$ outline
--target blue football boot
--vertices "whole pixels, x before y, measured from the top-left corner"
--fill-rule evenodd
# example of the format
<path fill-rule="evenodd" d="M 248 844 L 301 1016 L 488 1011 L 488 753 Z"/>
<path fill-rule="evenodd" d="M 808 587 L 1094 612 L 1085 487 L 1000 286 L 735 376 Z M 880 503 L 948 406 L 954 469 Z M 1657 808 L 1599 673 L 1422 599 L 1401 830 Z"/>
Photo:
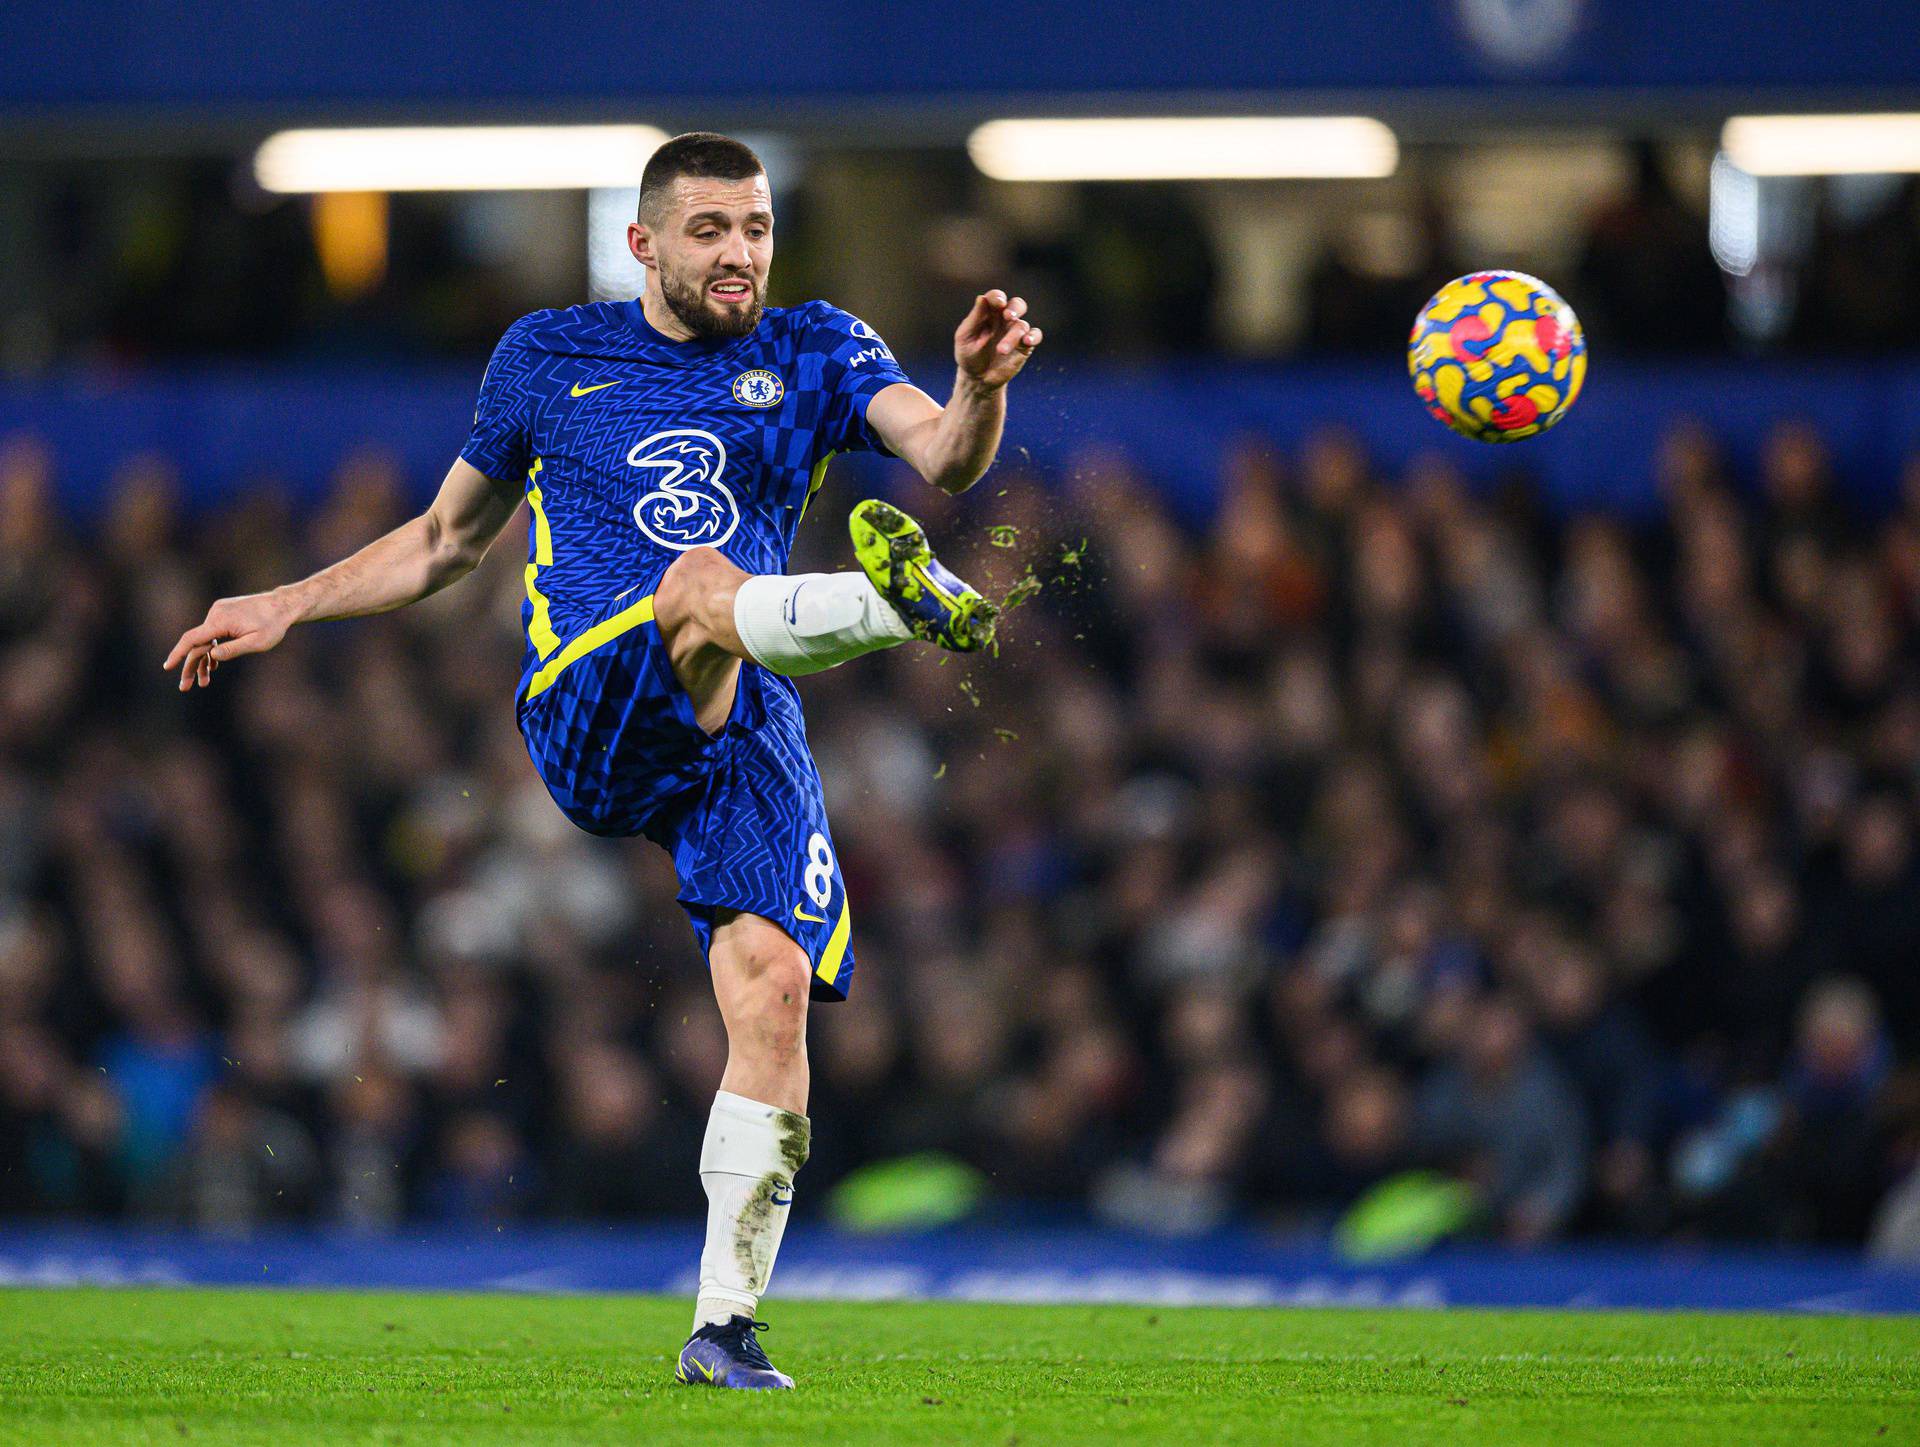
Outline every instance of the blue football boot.
<path fill-rule="evenodd" d="M 793 1388 L 794 1380 L 774 1367 L 757 1341 L 756 1330 L 767 1330 L 767 1325 L 744 1315 L 734 1315 L 725 1323 L 702 1326 L 693 1333 L 681 1351 L 675 1375 L 680 1383 L 743 1390 L 784 1390 Z"/>
<path fill-rule="evenodd" d="M 907 624 L 915 637 L 955 652 L 976 652 L 992 644 L 999 608 L 937 561 L 921 526 L 907 514 L 881 500 L 869 499 L 855 506 L 848 522 L 857 558 L 870 581 Z"/>

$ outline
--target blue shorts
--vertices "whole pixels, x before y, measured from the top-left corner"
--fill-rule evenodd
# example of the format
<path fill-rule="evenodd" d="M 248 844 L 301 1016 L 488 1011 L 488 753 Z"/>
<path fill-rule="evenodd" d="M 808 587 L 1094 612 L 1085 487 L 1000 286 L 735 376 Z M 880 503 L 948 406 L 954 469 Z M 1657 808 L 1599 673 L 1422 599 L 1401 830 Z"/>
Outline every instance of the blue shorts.
<path fill-rule="evenodd" d="M 680 882 L 679 898 L 705 954 L 709 949 L 716 910 L 741 910 L 773 920 L 800 944 L 814 966 L 813 998 L 845 999 L 854 968 L 848 898 L 827 821 L 819 774 L 809 751 L 798 693 L 791 680 L 743 662 L 732 716 L 717 737 L 706 734 L 694 719 L 692 702 L 672 670 L 664 642 L 649 616 L 568 660 L 571 648 L 523 684 L 517 719 L 536 769 L 560 809 L 579 827 L 605 837 L 647 836 L 670 851 Z"/>

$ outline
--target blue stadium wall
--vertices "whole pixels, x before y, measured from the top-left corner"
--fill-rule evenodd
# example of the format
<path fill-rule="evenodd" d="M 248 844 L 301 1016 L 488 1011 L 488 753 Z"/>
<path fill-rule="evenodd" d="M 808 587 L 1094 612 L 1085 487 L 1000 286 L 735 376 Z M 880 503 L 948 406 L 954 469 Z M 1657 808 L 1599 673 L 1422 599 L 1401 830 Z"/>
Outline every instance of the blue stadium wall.
<path fill-rule="evenodd" d="M 1511 98 L 1542 87 L 1561 96 L 1750 105 L 1763 96 L 1797 95 L 1816 102 L 1907 92 L 1920 85 L 1920 32 L 1909 0 L 1243 0 L 1194 6 L 1154 0 L 981 0 L 966 6 L 769 0 L 738 15 L 758 44 L 712 45 L 713 9 L 680 1 L 580 0 L 564 7 L 521 0 L 464 0 L 459 6 L 338 4 L 338 0 L 294 0 L 210 8 L 193 0 L 71 0 L 59 5 L 0 5 L 0 115 L 51 110 L 242 115 L 412 105 L 469 113 L 622 106 L 650 119 L 695 102 L 795 121 L 794 103 L 842 112 L 905 104 L 987 105 L 1008 96 L 1125 105 L 1147 95 L 1259 95 L 1394 91 L 1431 99 L 1453 93 L 1482 105 L 1489 88 Z"/>
<path fill-rule="evenodd" d="M 855 1236 L 803 1225 L 790 1232 L 782 1252 L 777 1292 L 782 1298 L 917 1299 L 1267 1306 L 1639 1308 L 1865 1314 L 1920 1314 L 1920 1266 L 1870 1263 L 1848 1254 L 1684 1248 L 1557 1248 L 1526 1252 L 1464 1246 L 1400 1261 L 1360 1263 L 1244 1232 L 1174 1239 L 1064 1228 L 963 1229 L 909 1236 Z M 181 1285 L 693 1294 L 702 1225 L 692 1222 L 648 1228 L 417 1230 L 386 1236 L 279 1231 L 235 1239 L 132 1229 L 0 1224 L 0 1286 Z"/>
<path fill-rule="evenodd" d="M 1485 446 L 1455 438 L 1424 414 L 1397 365 L 1279 366 L 1210 361 L 1173 367 L 1035 366 L 1017 384 L 1002 465 L 1031 465 L 1054 481 L 1101 447 L 1121 448 L 1190 524 L 1210 516 L 1227 451 L 1248 435 L 1290 446 L 1329 426 L 1348 429 L 1390 470 L 1426 454 L 1444 457 L 1478 480 L 1520 474 L 1537 479 L 1549 504 L 1561 512 L 1596 508 L 1643 515 L 1659 508 L 1655 462 L 1662 439 L 1679 421 L 1698 419 L 1720 438 L 1743 475 L 1771 428 L 1786 421 L 1810 421 L 1831 446 L 1841 484 L 1871 514 L 1891 503 L 1906 456 L 1920 450 L 1920 361 L 1844 364 L 1624 365 L 1601 360 L 1574 410 L 1554 432 L 1511 446 Z M 157 451 L 180 463 L 194 504 L 213 505 L 254 483 L 275 479 L 299 496 L 317 493 L 344 454 L 369 442 L 393 451 L 421 497 L 428 495 L 464 442 L 481 366 L 468 369 L 337 370 L 181 369 L 120 379 L 92 373 L 0 385 L 0 436 L 19 430 L 43 437 L 55 451 L 63 502 L 82 520 L 98 509 L 116 466 L 134 454 Z M 930 384 L 950 372 L 950 364 L 915 368 Z"/>

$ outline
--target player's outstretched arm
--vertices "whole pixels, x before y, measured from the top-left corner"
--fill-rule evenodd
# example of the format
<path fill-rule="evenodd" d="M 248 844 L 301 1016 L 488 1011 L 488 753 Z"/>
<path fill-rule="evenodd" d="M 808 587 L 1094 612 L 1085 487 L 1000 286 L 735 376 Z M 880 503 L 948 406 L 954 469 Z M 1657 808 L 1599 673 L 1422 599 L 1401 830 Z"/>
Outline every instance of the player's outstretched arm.
<path fill-rule="evenodd" d="M 956 379 L 952 396 L 944 409 L 913 385 L 897 383 L 877 393 L 868 407 L 868 421 L 892 450 L 934 485 L 950 493 L 965 491 L 984 475 L 997 453 L 1005 418 L 1005 387 L 1020 371 L 1042 340 L 1042 330 L 1026 321 L 1026 301 L 994 289 L 979 296 L 955 334 Z"/>
<path fill-rule="evenodd" d="M 263 593 L 218 600 L 202 623 L 182 634 L 162 666 L 180 669 L 180 690 L 207 685 L 218 663 L 275 647 L 295 623 L 362 616 L 392 610 L 433 594 L 472 571 L 520 502 L 518 490 L 489 478 L 463 460 L 456 460 L 429 509 L 343 560 L 303 580 Z"/>

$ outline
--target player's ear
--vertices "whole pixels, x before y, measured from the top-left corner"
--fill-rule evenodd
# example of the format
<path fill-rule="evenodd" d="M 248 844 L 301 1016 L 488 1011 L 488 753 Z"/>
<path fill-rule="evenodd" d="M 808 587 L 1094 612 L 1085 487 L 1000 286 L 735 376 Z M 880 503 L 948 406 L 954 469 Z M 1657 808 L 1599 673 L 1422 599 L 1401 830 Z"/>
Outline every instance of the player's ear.
<path fill-rule="evenodd" d="M 656 266 L 653 237 L 651 230 L 641 222 L 629 222 L 627 230 L 627 240 L 631 254 L 642 265 L 650 269 Z"/>

